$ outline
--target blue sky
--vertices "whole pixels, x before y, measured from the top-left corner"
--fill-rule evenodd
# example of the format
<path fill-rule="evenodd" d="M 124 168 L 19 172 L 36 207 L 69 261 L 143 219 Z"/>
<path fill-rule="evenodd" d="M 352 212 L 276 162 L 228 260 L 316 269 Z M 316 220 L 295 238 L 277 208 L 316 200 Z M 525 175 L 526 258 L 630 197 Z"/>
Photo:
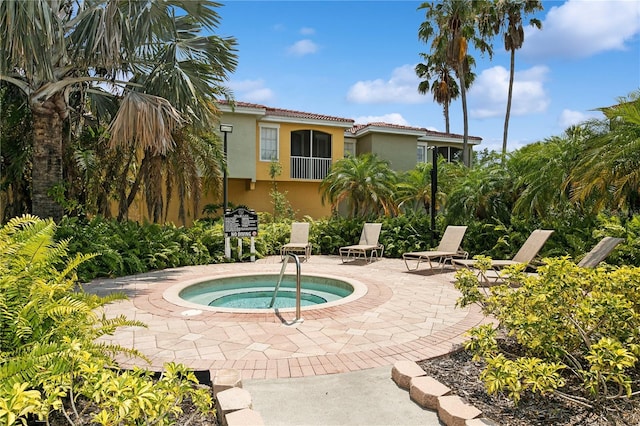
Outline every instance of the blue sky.
<path fill-rule="evenodd" d="M 219 10 L 222 19 L 218 35 L 237 37 L 239 66 L 228 82 L 236 100 L 275 107 L 350 118 L 362 123 L 379 121 L 444 131 L 445 125 L 441 106 L 434 102 L 431 94 L 421 95 L 417 92 L 418 79 L 413 69 L 429 47 L 417 38 L 418 27 L 424 20 L 424 12 L 416 10 L 421 2 L 402 1 L 227 1 Z M 536 16 L 543 22 L 542 31 L 527 26 L 524 47 L 517 51 L 514 93 L 509 130 L 509 150 L 562 133 L 568 127 L 592 117 L 603 117 L 595 108 L 614 104 L 618 98 L 640 89 L 640 0 L 569 0 L 543 2 L 544 11 Z M 509 58 L 501 39 L 495 39 L 493 59 L 472 52 L 476 59 L 476 81 L 468 93 L 469 134 L 484 138 L 480 148 L 501 150 L 509 71 Z M 462 107 L 459 99 L 451 104 L 451 133 L 463 133 Z"/>

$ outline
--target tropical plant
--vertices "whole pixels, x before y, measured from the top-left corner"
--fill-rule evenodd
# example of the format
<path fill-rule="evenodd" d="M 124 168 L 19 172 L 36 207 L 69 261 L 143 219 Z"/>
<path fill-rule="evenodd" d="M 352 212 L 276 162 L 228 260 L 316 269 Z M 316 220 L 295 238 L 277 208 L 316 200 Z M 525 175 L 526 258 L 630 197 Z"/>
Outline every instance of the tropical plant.
<path fill-rule="evenodd" d="M 295 213 L 290 203 L 287 198 L 287 191 L 282 192 L 278 190 L 278 187 L 276 177 L 280 175 L 282 171 L 282 165 L 276 160 L 272 160 L 269 169 L 269 175 L 272 181 L 272 187 L 269 193 L 271 198 L 271 202 L 274 208 L 273 215 L 273 219 L 277 221 L 284 219 L 293 219 Z"/>
<path fill-rule="evenodd" d="M 466 80 L 472 66 L 471 57 L 468 53 L 468 45 L 470 41 L 481 53 L 488 53 L 491 58 L 492 48 L 478 31 L 476 24 L 477 9 L 476 3 L 469 0 L 442 0 L 438 2 L 426 2 L 421 4 L 418 9 L 425 10 L 425 21 L 419 26 L 418 38 L 426 43 L 431 43 L 432 56 L 437 59 L 436 64 L 441 62 L 439 58 L 444 54 L 448 65 L 454 70 L 458 79 L 462 104 L 464 125 L 463 144 L 463 164 L 470 166 L 470 157 L 468 147 L 468 119 L 466 90 L 469 86 Z"/>
<path fill-rule="evenodd" d="M 581 156 L 571 173 L 570 179 L 572 200 L 583 202 L 590 198 L 594 199 L 596 209 L 608 208 L 625 210 L 631 213 L 640 211 L 640 91 L 620 99 L 617 105 L 601 109 L 608 120 L 588 122 L 585 126 L 591 130 Z"/>
<path fill-rule="evenodd" d="M 215 9 L 221 4 L 208 0 L 153 0 L 147 1 L 91 0 L 80 2 L 65 0 L 53 2 L 9 0 L 0 3 L 0 20 L 3 24 L 0 37 L 0 80 L 18 87 L 27 97 L 33 123 L 32 211 L 37 215 L 60 219 L 63 209 L 47 193 L 63 179 L 63 126 L 73 117 L 74 124 L 82 123 L 87 112 L 109 124 L 110 147 L 125 147 L 128 153 L 141 151 L 160 160 L 179 142 L 172 133 L 186 125 L 199 129 L 212 127 L 217 113 L 215 102 L 217 96 L 229 97 L 230 93 L 221 85 L 236 66 L 235 39 L 212 35 L 219 24 L 219 16 Z M 109 114 L 103 99 L 119 97 L 119 110 Z M 72 130 L 82 126 L 70 125 Z M 211 35 L 202 36 L 204 30 Z"/>
<path fill-rule="evenodd" d="M 543 6 L 541 0 L 494 0 L 489 3 L 487 8 L 480 8 L 479 19 L 480 32 L 488 36 L 495 35 L 502 33 L 505 50 L 510 53 L 510 71 L 506 111 L 504 125 L 502 151 L 502 161 L 504 161 L 507 153 L 508 130 L 511 108 L 515 70 L 515 51 L 521 48 L 524 42 L 525 34 L 522 22 L 524 16 L 543 10 Z M 529 19 L 529 25 L 540 29 L 542 25 L 540 20 L 536 18 Z"/>
<path fill-rule="evenodd" d="M 24 94 L 16 87 L 0 81 L 0 147 L 0 222 L 4 222 L 10 218 L 18 216 L 27 210 L 31 203 L 29 188 L 29 173 L 32 148 L 29 138 L 33 131 L 30 113 Z"/>
<path fill-rule="evenodd" d="M 399 175 L 396 197 L 400 207 L 405 211 L 414 211 L 418 208 L 424 209 L 423 213 L 428 213 L 432 202 L 431 197 L 432 173 L 433 168 L 431 164 L 427 163 L 418 163 L 415 168 Z"/>
<path fill-rule="evenodd" d="M 336 211 L 340 203 L 345 202 L 350 216 L 354 217 L 370 215 L 377 216 L 382 214 L 387 215 L 397 214 L 397 207 L 394 197 L 397 178 L 395 173 L 389 166 L 388 161 L 381 160 L 377 155 L 368 153 L 357 157 L 347 157 L 339 160 L 333 164 L 327 175 L 320 184 L 320 189 L 322 196 L 322 202 L 328 201 L 331 205 L 332 210 Z"/>
<path fill-rule="evenodd" d="M 41 220 L 33 216 L 22 216 L 10 220 L 0 231 L 0 355 L 0 423 L 8 425 L 27 422 L 28 417 L 35 416 L 44 422 L 57 412 L 71 424 L 81 425 L 90 421 L 100 424 L 172 424 L 180 410 L 180 402 L 189 396 L 203 412 L 211 409 L 211 397 L 206 391 L 197 387 L 194 375 L 181 365 L 167 365 L 162 379 L 155 381 L 150 373 L 141 370 L 121 372 L 112 357 L 117 354 L 141 356 L 136 350 L 101 342 L 101 336 L 113 334 L 119 326 L 145 326 L 141 322 L 129 320 L 122 316 L 107 318 L 99 312 L 104 305 L 124 298 L 124 294 L 116 293 L 101 297 L 85 293 L 76 278 L 76 267 L 94 257 L 90 254 L 78 254 L 67 260 L 68 240 L 54 241 L 56 226 L 51 219 Z"/>
<path fill-rule="evenodd" d="M 500 322 L 497 330 L 492 324 L 473 329 L 467 347 L 487 362 L 482 377 L 489 393 L 504 393 L 516 402 L 526 393 L 553 394 L 578 404 L 601 409 L 607 401 L 629 398 L 636 394 L 640 385 L 634 372 L 640 355 L 639 335 L 640 311 L 637 301 L 640 294 L 640 269 L 631 267 L 609 268 L 581 268 L 566 258 L 547 259 L 535 276 L 515 272 L 519 286 L 515 288 L 504 285 L 493 287 L 489 297 L 478 291 L 478 278 L 470 271 L 460 271 L 456 278 L 456 287 L 464 294 L 457 303 L 462 306 L 477 302 Z M 582 393 L 564 391 L 565 384 L 576 378 L 582 385 Z M 505 336 L 509 350 L 498 344 L 498 335 Z"/>
<path fill-rule="evenodd" d="M 510 174 L 515 177 L 514 190 L 517 199 L 514 205 L 514 212 L 525 217 L 533 217 L 546 218 L 559 211 L 578 207 L 575 203 L 571 203 L 569 197 L 569 191 L 564 189 L 571 172 L 577 161 L 582 155 L 584 138 L 578 128 L 570 128 L 561 136 L 556 136 L 548 138 L 543 141 L 527 145 L 511 153 L 506 166 Z"/>
<path fill-rule="evenodd" d="M 445 132 L 450 134 L 450 120 L 449 107 L 452 101 L 459 97 L 460 91 L 454 76 L 451 74 L 453 71 L 448 64 L 445 58 L 438 55 L 439 51 L 431 55 L 424 53 L 420 54 L 424 62 L 416 65 L 415 70 L 416 74 L 421 80 L 418 87 L 418 93 L 425 94 L 431 89 L 435 103 L 442 105 L 445 122 Z M 433 78 L 432 82 L 428 81 Z"/>
<path fill-rule="evenodd" d="M 448 223 L 467 224 L 476 220 L 485 221 L 490 221 L 494 223 L 508 223 L 513 203 L 512 181 L 510 175 L 505 173 L 505 169 L 499 162 L 491 160 L 468 169 L 466 174 L 452 190 L 448 197 L 446 215 Z"/>
<path fill-rule="evenodd" d="M 405 211 L 409 212 L 424 209 L 423 213 L 429 213 L 431 208 L 432 184 L 432 175 L 433 165 L 429 163 L 418 163 L 415 168 L 399 175 L 396 193 L 396 199 L 400 206 Z M 436 188 L 436 208 L 439 209 L 443 206 L 447 195 L 443 192 L 441 187 Z M 444 163 L 448 163 L 441 155 L 438 159 L 438 171 L 442 172 L 442 167 L 446 168 Z"/>

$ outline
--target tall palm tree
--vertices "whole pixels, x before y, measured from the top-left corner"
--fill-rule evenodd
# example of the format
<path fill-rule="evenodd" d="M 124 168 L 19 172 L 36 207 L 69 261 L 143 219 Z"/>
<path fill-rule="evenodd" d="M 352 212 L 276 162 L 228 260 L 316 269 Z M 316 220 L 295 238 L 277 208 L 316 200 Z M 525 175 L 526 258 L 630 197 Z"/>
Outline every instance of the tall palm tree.
<path fill-rule="evenodd" d="M 327 175 L 321 183 L 320 188 L 323 203 L 329 201 L 333 210 L 337 209 L 340 203 L 345 202 L 351 216 L 355 217 L 369 215 L 394 215 L 398 211 L 394 198 L 397 178 L 395 173 L 390 167 L 388 161 L 381 160 L 377 155 L 368 153 L 357 157 L 350 156 L 339 160 L 333 164 Z"/>
<path fill-rule="evenodd" d="M 0 3 L 0 79 L 18 87 L 26 94 L 33 119 L 32 212 L 39 216 L 60 219 L 63 208 L 47 193 L 62 182 L 62 146 L 63 126 L 72 112 L 81 114 L 91 107 L 100 107 L 99 96 L 113 96 L 116 92 L 120 98 L 118 113 L 113 116 L 109 130 L 111 147 L 122 147 L 132 144 L 153 154 L 164 155 L 172 150 L 176 142 L 172 132 L 186 125 L 209 127 L 216 117 L 215 100 L 217 95 L 230 96 L 222 84 L 237 65 L 234 39 L 214 35 L 202 36 L 203 31 L 213 34 L 221 19 L 215 9 L 221 5 L 211 0 L 149 0 L 144 2 L 133 0 L 87 0 L 80 2 L 72 0 L 45 1 L 5 0 Z M 74 106 L 80 110 L 73 111 L 70 100 L 79 94 L 84 101 Z M 111 86 L 105 91 L 99 84 Z"/>
<path fill-rule="evenodd" d="M 504 42 L 505 50 L 510 53 L 510 72 L 506 112 L 505 116 L 503 136 L 502 156 L 503 162 L 507 152 L 508 130 L 513 92 L 513 88 L 515 69 L 515 51 L 521 48 L 525 39 L 523 24 L 523 16 L 544 10 L 541 0 L 493 0 L 488 6 L 480 12 L 479 23 L 480 21 L 480 31 L 488 36 L 496 34 L 502 33 Z M 529 25 L 540 29 L 542 26 L 541 20 L 532 17 L 529 21 Z"/>
<path fill-rule="evenodd" d="M 421 4 L 417 10 L 425 10 L 425 21 L 419 26 L 418 38 L 426 43 L 431 43 L 431 52 L 446 52 L 446 61 L 453 68 L 460 83 L 459 86 L 462 103 L 464 127 L 463 140 L 463 164 L 470 166 L 470 157 L 468 149 L 468 118 L 466 92 L 468 86 L 466 78 L 472 65 L 469 60 L 468 45 L 470 41 L 480 52 L 492 55 L 492 47 L 476 29 L 477 3 L 470 0 L 442 0 L 438 2 L 426 2 Z"/>
<path fill-rule="evenodd" d="M 421 94 L 425 94 L 431 89 L 435 103 L 442 105 L 445 122 L 446 134 L 450 133 L 450 120 L 449 107 L 452 101 L 459 96 L 460 91 L 454 76 L 452 74 L 453 70 L 448 65 L 446 60 L 437 60 L 438 56 L 421 53 L 424 63 L 416 64 L 415 71 L 418 77 L 422 79 L 419 84 L 418 91 Z M 433 78 L 432 82 L 428 81 Z"/>

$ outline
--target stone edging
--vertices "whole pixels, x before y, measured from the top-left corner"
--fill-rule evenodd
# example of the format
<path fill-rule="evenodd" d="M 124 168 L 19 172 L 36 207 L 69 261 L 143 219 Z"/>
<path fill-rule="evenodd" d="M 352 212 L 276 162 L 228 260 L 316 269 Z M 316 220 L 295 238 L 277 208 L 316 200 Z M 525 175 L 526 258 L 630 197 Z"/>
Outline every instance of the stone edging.
<path fill-rule="evenodd" d="M 420 406 L 425 409 L 436 411 L 441 422 L 448 426 L 498 426 L 493 420 L 483 417 L 481 411 L 458 396 L 452 393 L 451 389 L 431 377 L 427 376 L 425 371 L 416 363 L 412 361 L 398 361 L 392 366 L 391 375 L 392 380 L 401 388 L 409 391 L 409 397 Z"/>
<path fill-rule="evenodd" d="M 211 385 L 216 403 L 216 413 L 219 423 L 223 426 L 264 426 L 264 422 L 259 412 L 253 410 L 252 405 L 252 399 L 250 393 L 246 390 L 242 388 L 241 374 L 238 370 L 230 369 L 223 369 L 210 372 L 211 381 Z"/>

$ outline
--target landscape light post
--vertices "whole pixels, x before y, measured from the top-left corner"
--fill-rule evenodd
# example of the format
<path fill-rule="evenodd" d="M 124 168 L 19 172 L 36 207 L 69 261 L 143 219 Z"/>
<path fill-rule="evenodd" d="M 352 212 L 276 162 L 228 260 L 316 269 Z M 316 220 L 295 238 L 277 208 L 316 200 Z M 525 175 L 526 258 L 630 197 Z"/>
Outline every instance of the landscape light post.
<path fill-rule="evenodd" d="M 227 171 L 228 167 L 227 146 L 227 138 L 228 134 L 233 132 L 233 125 L 227 124 L 221 124 L 219 128 L 220 132 L 224 133 L 224 146 L 223 146 L 225 162 L 225 166 L 223 172 L 223 215 L 227 212 L 228 206 L 228 180 Z"/>

